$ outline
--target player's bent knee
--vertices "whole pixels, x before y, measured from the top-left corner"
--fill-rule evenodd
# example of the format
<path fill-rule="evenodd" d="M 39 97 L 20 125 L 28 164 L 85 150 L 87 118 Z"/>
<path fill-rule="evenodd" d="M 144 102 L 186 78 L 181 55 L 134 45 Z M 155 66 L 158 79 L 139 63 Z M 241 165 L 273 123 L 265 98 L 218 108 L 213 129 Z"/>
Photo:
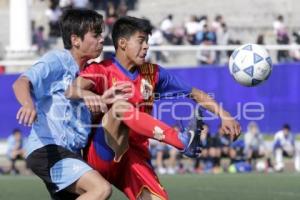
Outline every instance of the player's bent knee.
<path fill-rule="evenodd" d="M 100 184 L 102 185 L 98 185 L 94 188 L 93 192 L 95 195 L 96 199 L 107 199 L 111 196 L 112 192 L 112 188 L 110 184 L 107 182 L 105 183 Z"/>
<path fill-rule="evenodd" d="M 93 185 L 91 186 L 91 190 L 95 195 L 97 198 L 95 199 L 108 199 L 110 196 L 112 192 L 112 188 L 110 183 L 107 181 L 97 172 L 97 175 L 95 175 L 99 177 L 93 181 Z"/>
<path fill-rule="evenodd" d="M 93 170 L 91 170 L 83 175 L 76 183 L 74 188 L 77 194 L 79 190 L 80 191 L 84 191 L 84 193 L 89 193 L 93 198 L 94 199 L 107 199 L 111 195 L 112 189 L 110 183 L 103 178 L 97 171 Z M 82 193 L 80 192 L 80 193 L 81 195 Z"/>

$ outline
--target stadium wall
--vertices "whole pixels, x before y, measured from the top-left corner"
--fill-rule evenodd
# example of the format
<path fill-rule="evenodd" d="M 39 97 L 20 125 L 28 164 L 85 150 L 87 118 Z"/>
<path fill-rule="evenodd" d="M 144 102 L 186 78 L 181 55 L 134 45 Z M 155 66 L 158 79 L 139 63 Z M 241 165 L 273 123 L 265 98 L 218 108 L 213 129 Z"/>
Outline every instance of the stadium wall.
<path fill-rule="evenodd" d="M 230 75 L 227 67 L 213 66 L 195 68 L 183 67 L 185 68 L 167 69 L 172 73 L 177 75 L 183 80 L 191 85 L 201 89 L 208 93 L 219 102 L 239 120 L 244 131 L 248 123 L 253 120 L 256 120 L 262 132 L 271 134 L 280 129 L 283 123 L 289 123 L 294 133 L 300 133 L 300 94 L 299 90 L 300 80 L 300 63 L 288 63 L 286 64 L 274 65 L 272 74 L 268 81 L 257 87 L 250 88 L 242 86 L 236 83 Z M 18 76 L 19 75 L 0 75 L 0 139 L 6 138 L 14 128 L 21 128 L 27 136 L 29 132 L 29 128 L 18 124 L 15 116 L 19 107 L 12 90 L 12 85 Z M 180 96 L 176 101 L 171 103 L 167 100 L 160 101 L 155 104 L 154 115 L 163 120 L 171 125 L 181 122 L 186 125 L 192 110 L 189 101 Z M 212 132 L 216 131 L 217 126 L 220 122 L 212 117 L 209 113 L 205 112 L 208 124 L 211 125 Z M 184 118 L 186 120 L 178 120 Z"/>

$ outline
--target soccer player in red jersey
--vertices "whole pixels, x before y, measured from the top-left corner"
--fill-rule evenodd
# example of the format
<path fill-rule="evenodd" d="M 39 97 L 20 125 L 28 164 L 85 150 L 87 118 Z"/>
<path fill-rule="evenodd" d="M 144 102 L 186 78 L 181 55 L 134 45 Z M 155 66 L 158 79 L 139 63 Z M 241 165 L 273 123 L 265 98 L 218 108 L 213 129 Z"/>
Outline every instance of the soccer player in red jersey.
<path fill-rule="evenodd" d="M 150 156 L 148 148 L 148 139 L 153 138 L 175 146 L 188 156 L 193 157 L 197 156 L 198 138 L 191 129 L 183 133 L 178 132 L 171 127 L 160 121 L 155 119 L 150 115 L 154 98 L 154 93 L 159 94 L 160 98 L 185 94 L 187 96 L 191 97 L 205 108 L 213 112 L 221 118 L 223 131 L 230 135 L 233 140 L 240 135 L 240 125 L 210 97 L 202 91 L 189 86 L 156 64 L 146 63 L 145 58 L 148 48 L 148 37 L 151 32 L 151 26 L 148 20 L 126 16 L 117 20 L 113 28 L 112 35 L 114 46 L 116 50 L 116 58 L 105 60 L 100 63 L 93 63 L 86 67 L 74 84 L 73 88 L 70 88 L 66 95 L 72 98 L 82 98 L 93 113 L 97 113 L 101 111 L 106 113 L 100 114 L 101 124 L 93 134 L 85 154 L 85 158 L 92 167 L 97 170 L 109 181 L 126 194 L 129 199 L 168 199 L 168 195 L 160 183 L 150 163 Z M 107 107 L 102 104 L 97 106 L 97 101 L 106 90 L 114 86 L 117 92 L 128 93 L 128 100 L 115 102 Z"/>

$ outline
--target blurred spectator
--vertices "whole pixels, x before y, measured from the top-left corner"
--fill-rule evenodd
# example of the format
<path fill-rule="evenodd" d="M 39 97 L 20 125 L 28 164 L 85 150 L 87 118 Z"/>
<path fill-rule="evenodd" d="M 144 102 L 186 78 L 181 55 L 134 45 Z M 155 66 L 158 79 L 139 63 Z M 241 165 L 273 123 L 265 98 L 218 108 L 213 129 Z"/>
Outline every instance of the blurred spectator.
<path fill-rule="evenodd" d="M 256 42 L 256 44 L 261 45 L 265 45 L 264 35 L 263 34 L 259 34 L 257 37 Z"/>
<path fill-rule="evenodd" d="M 222 28 L 222 23 L 224 23 L 224 20 L 222 15 L 216 15 L 215 19 L 214 20 L 211 25 L 213 30 L 216 32 L 220 31 Z"/>
<path fill-rule="evenodd" d="M 118 18 L 117 14 L 115 13 L 111 13 L 108 15 L 107 16 L 105 20 L 105 24 L 106 26 L 105 31 L 104 29 L 106 35 L 111 35 L 111 33 L 113 25 Z"/>
<path fill-rule="evenodd" d="M 230 164 L 227 169 L 228 172 L 231 173 L 246 173 L 252 171 L 252 167 L 246 160 L 244 154 L 245 143 L 243 139 L 239 139 L 233 142 L 230 141 L 229 137 L 228 137 L 224 135 L 221 137 L 226 146 L 226 154 L 228 150 L 228 154 L 227 155 L 230 159 Z M 223 135 L 221 133 L 219 130 L 219 135 Z"/>
<path fill-rule="evenodd" d="M 245 146 L 244 151 L 247 161 L 255 167 L 256 159 L 266 156 L 266 150 L 262 134 L 261 134 L 258 126 L 255 122 L 251 122 L 248 124 L 247 131 L 244 136 Z"/>
<path fill-rule="evenodd" d="M 215 44 L 220 45 L 226 45 L 227 43 L 226 44 L 222 44 L 223 40 L 224 40 L 223 36 L 225 33 L 225 31 L 223 29 L 224 25 L 226 26 L 224 22 L 223 16 L 221 15 L 216 15 L 215 19 L 214 20 L 211 25 L 211 31 L 216 34 L 215 35 L 216 39 Z M 221 52 L 220 51 L 216 51 L 216 54 L 215 63 L 218 64 L 220 63 L 221 56 Z"/>
<path fill-rule="evenodd" d="M 197 16 L 193 15 L 191 15 L 189 20 L 185 23 L 185 28 L 186 32 L 187 40 L 190 44 L 195 45 L 196 43 L 196 34 L 200 31 L 202 31 L 202 28 L 200 24 L 201 23 L 207 20 L 207 18 L 204 18 L 200 21 L 198 21 Z"/>
<path fill-rule="evenodd" d="M 117 9 L 117 13 L 119 17 L 122 17 L 127 15 L 128 9 L 127 5 L 125 1 L 126 0 L 120 0 L 122 1 L 118 4 Z"/>
<path fill-rule="evenodd" d="M 229 41 L 229 34 L 228 29 L 226 23 L 222 23 L 221 26 L 222 27 L 219 32 L 216 33 L 217 40 L 217 44 L 219 45 L 223 45 L 224 46 L 228 45 Z M 226 52 L 227 51 L 218 51 L 220 55 L 219 54 L 219 58 L 216 59 L 216 63 L 223 64 L 221 63 L 226 63 L 228 62 L 228 58 Z"/>
<path fill-rule="evenodd" d="M 173 16 L 174 15 L 170 14 L 161 22 L 160 28 L 163 34 L 163 35 L 169 43 L 172 43 L 173 37 L 174 37 L 173 32 L 174 31 Z"/>
<path fill-rule="evenodd" d="M 7 142 L 8 143 L 7 156 L 10 161 L 11 162 L 10 167 L 8 172 L 12 174 L 19 174 L 19 170 L 16 168 L 15 164 L 18 159 L 24 159 L 25 155 L 25 152 L 24 147 L 25 141 L 20 130 L 18 129 L 14 129 L 12 134 L 8 137 Z"/>
<path fill-rule="evenodd" d="M 244 154 L 245 143 L 243 139 L 239 139 L 234 142 L 230 144 L 229 155 L 231 163 L 232 164 L 243 162 L 246 160 Z"/>
<path fill-rule="evenodd" d="M 292 158 L 294 156 L 295 150 L 295 141 L 293 136 L 290 131 L 290 127 L 288 124 L 284 124 L 282 130 L 281 130 L 274 134 L 273 149 L 275 157 L 275 165 L 274 167 L 276 171 L 282 171 L 284 168 L 284 164 L 283 159 L 284 155 L 286 157 Z"/>
<path fill-rule="evenodd" d="M 221 158 L 224 157 L 229 157 L 229 149 L 230 141 L 228 137 L 224 135 L 223 131 L 222 133 L 221 125 L 219 125 L 219 127 L 218 131 L 211 139 L 210 145 L 209 148 L 209 155 L 211 156 L 213 163 L 214 171 L 217 172 L 221 170 Z"/>
<path fill-rule="evenodd" d="M 200 136 L 201 146 L 201 156 L 195 160 L 195 171 L 199 173 L 203 171 L 206 172 L 210 172 L 213 168 L 213 161 L 210 156 L 209 154 L 209 150 L 211 142 L 211 138 L 208 125 L 204 124 L 206 125 L 203 125 L 203 130 L 202 128 Z"/>
<path fill-rule="evenodd" d="M 284 23 L 284 17 L 282 15 L 278 15 L 276 20 L 273 22 L 273 26 L 274 32 L 275 33 L 277 37 L 281 37 L 283 35 L 287 34 L 287 29 Z"/>
<path fill-rule="evenodd" d="M 182 45 L 184 42 L 185 31 L 183 26 L 175 26 L 174 29 L 174 36 L 172 42 L 172 44 L 177 45 Z"/>
<path fill-rule="evenodd" d="M 36 45 L 38 50 L 38 54 L 40 55 L 44 53 L 44 52 L 48 50 L 49 46 L 48 47 L 48 42 L 44 37 L 44 28 L 43 26 L 39 26 L 35 31 L 34 29 L 33 36 L 33 42 L 32 40 L 33 45 Z"/>
<path fill-rule="evenodd" d="M 151 46 L 161 46 L 164 42 L 164 38 L 161 30 L 156 28 L 154 28 L 152 32 L 152 35 L 149 36 L 148 44 Z M 155 58 L 156 62 L 160 63 L 161 62 L 165 62 L 167 61 L 165 56 L 164 55 L 162 51 L 153 51 L 155 52 L 148 51 L 147 59 L 151 59 L 153 53 L 155 56 Z"/>
<path fill-rule="evenodd" d="M 153 158 L 155 159 L 156 169 L 159 174 L 175 174 L 176 172 L 177 164 L 177 160 L 178 150 L 175 148 L 171 146 L 161 142 L 159 142 L 155 140 L 151 140 L 151 150 Z"/>
<path fill-rule="evenodd" d="M 285 45 L 290 43 L 290 40 L 288 35 L 288 31 L 286 26 L 284 23 L 284 19 L 282 15 L 279 15 L 275 21 L 273 22 L 273 26 L 274 32 L 276 36 L 276 38 L 277 44 L 281 45 L 279 44 Z M 277 61 L 280 62 L 284 62 L 289 61 L 289 52 L 286 50 L 279 50 L 277 54 Z"/>
<path fill-rule="evenodd" d="M 290 52 L 291 57 L 293 61 L 300 61 L 300 49 L 295 49 L 297 48 L 293 49 Z M 300 31 L 296 32 L 293 32 L 294 40 L 294 42 L 292 44 L 293 46 L 300 45 Z"/>
<path fill-rule="evenodd" d="M 197 52 L 196 57 L 198 61 L 198 64 L 201 65 L 213 64 L 214 63 L 216 54 L 215 51 L 211 50 L 200 50 L 198 51 Z M 213 42 L 206 40 L 204 41 L 199 45 L 204 47 L 208 46 L 211 46 Z"/>
<path fill-rule="evenodd" d="M 210 154 L 213 159 L 214 171 L 219 172 L 221 169 L 222 171 L 221 160 L 223 158 L 229 158 L 230 156 L 230 147 L 231 143 L 230 139 L 227 135 L 226 136 L 222 130 L 221 124 L 220 126 L 219 124 L 217 133 L 212 137 L 211 141 L 210 150 Z"/>
<path fill-rule="evenodd" d="M 210 44 L 216 44 L 217 39 L 216 37 L 216 33 L 210 28 L 208 24 L 204 24 L 203 29 L 202 31 L 197 32 L 195 36 L 195 40 L 196 44 L 201 44 L 202 42 L 209 41 L 212 43 Z"/>
<path fill-rule="evenodd" d="M 107 6 L 105 22 L 104 37 L 104 45 L 113 45 L 112 39 L 111 36 L 112 29 L 113 25 L 118 18 L 117 12 L 113 3 L 114 2 L 108 2 Z M 112 52 L 104 52 L 104 58 L 109 58 L 113 55 Z"/>
<path fill-rule="evenodd" d="M 49 38 L 48 36 L 49 41 L 51 44 L 55 44 L 58 37 L 62 36 L 61 35 L 60 27 L 59 22 L 60 17 L 62 14 L 62 12 L 58 5 L 59 4 L 52 1 L 51 0 L 49 8 L 47 9 L 45 13 L 48 18 L 49 22 Z"/>
<path fill-rule="evenodd" d="M 218 131 L 214 137 L 213 138 L 212 146 L 220 149 L 220 153 L 221 157 L 229 157 L 230 144 L 231 144 L 230 138 L 222 132 L 222 128 L 219 124 Z"/>
<path fill-rule="evenodd" d="M 198 32 L 195 37 L 195 44 L 201 44 L 199 45 L 204 47 L 207 46 L 211 46 L 215 44 L 216 42 L 216 35 L 214 31 L 213 33 L 207 23 L 203 27 L 203 31 Z M 216 60 L 216 51 L 210 50 L 199 50 L 196 55 L 198 62 L 199 65 L 212 64 L 214 64 Z"/>
<path fill-rule="evenodd" d="M 110 1 L 108 1 L 106 6 L 105 7 L 105 12 L 106 16 L 118 15 L 117 14 L 116 5 L 114 3 Z"/>

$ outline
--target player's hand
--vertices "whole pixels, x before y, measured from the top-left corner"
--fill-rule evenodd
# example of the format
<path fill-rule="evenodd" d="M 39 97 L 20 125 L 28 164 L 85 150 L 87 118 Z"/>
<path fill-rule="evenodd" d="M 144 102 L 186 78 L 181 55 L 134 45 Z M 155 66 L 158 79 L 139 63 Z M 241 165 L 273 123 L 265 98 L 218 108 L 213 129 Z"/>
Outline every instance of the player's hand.
<path fill-rule="evenodd" d="M 126 101 L 133 96 L 133 87 L 132 83 L 128 82 L 119 82 L 107 90 L 106 90 L 102 96 L 102 100 L 107 104 L 112 104 L 116 102 L 117 101 L 123 100 Z"/>
<path fill-rule="evenodd" d="M 221 118 L 222 122 L 222 126 L 221 128 L 223 133 L 224 133 L 230 136 L 231 141 L 235 141 L 240 135 L 241 131 L 241 128 L 239 124 L 229 113 L 225 112 L 223 112 Z"/>
<path fill-rule="evenodd" d="M 107 105 L 115 103 L 116 101 L 123 100 L 128 100 L 132 95 L 132 84 L 129 82 L 122 82 L 124 83 L 119 83 L 113 86 L 104 92 L 105 93 L 101 96 L 89 91 L 84 91 L 85 93 L 83 99 L 86 105 L 89 109 L 91 112 L 96 114 L 101 112 L 104 113 L 108 111 L 108 109 Z"/>
<path fill-rule="evenodd" d="M 26 103 L 21 107 L 17 113 L 16 118 L 19 122 L 19 124 L 22 124 L 26 126 L 32 126 L 33 122 L 36 120 L 37 114 L 34 106 L 32 102 L 31 102 Z"/>
<path fill-rule="evenodd" d="M 103 113 L 107 112 L 108 108 L 105 102 L 103 101 L 101 96 L 96 94 L 92 92 L 88 92 L 88 94 L 86 95 L 84 95 L 83 99 L 85 104 L 91 112 L 95 114 L 103 112 L 101 113 Z"/>

